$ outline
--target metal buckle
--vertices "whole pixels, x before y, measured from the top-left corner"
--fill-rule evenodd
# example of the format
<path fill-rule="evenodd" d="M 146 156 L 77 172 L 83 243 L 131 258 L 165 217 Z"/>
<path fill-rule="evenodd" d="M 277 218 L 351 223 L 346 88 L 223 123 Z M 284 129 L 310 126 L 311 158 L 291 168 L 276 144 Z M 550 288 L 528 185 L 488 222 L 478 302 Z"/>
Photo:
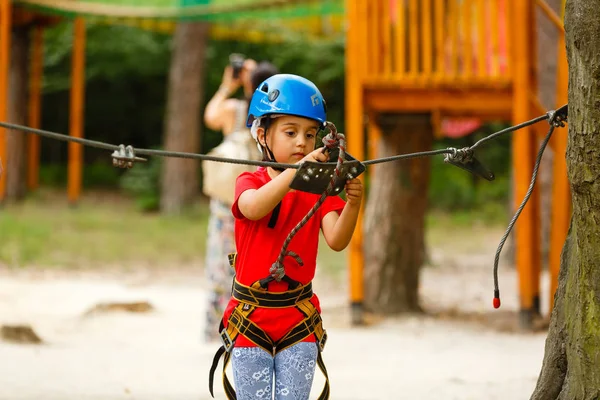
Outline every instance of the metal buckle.
<path fill-rule="evenodd" d="M 220 333 L 221 340 L 222 340 L 225 351 L 230 352 L 230 351 L 233 347 L 234 343 L 229 334 L 228 333 L 226 328 L 224 328 Z"/>

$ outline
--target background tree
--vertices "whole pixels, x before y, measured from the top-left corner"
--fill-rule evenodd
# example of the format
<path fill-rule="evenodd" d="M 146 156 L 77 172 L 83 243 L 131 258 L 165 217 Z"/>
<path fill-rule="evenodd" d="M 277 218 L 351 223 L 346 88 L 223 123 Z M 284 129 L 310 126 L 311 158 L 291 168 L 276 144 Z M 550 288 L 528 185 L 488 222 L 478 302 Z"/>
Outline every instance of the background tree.
<path fill-rule="evenodd" d="M 17 124 L 26 124 L 27 111 L 28 87 L 30 29 L 29 25 L 13 28 L 11 36 L 11 50 L 9 80 L 9 96 L 8 117 L 10 122 Z M 7 181 L 6 194 L 6 200 L 11 201 L 22 199 L 26 192 L 26 168 L 25 170 L 27 136 L 21 132 L 7 130 L 7 146 L 9 153 L 5 167 L 10 172 L 6 174 Z"/>
<path fill-rule="evenodd" d="M 204 22 L 193 22 L 191 23 L 178 23 L 173 40 L 173 51 L 168 86 L 167 109 L 165 119 L 164 146 L 165 150 L 198 153 L 200 148 L 200 108 L 204 93 L 204 86 L 205 52 L 209 25 Z M 175 158 L 166 158 L 163 162 L 161 186 L 161 211 L 170 214 L 181 212 L 182 208 L 195 200 L 199 186 L 199 177 L 198 160 Z"/>
<path fill-rule="evenodd" d="M 411 160 L 388 163 L 378 165 L 370 186 L 364 221 L 364 241 L 365 275 L 369 277 L 365 282 L 365 307 L 369 310 L 389 314 L 407 311 L 420 311 L 418 295 L 420 269 L 424 261 L 425 218 L 427 209 L 427 195 L 429 184 L 431 162 L 429 158 L 417 158 Z M 430 115 L 380 115 L 377 122 L 381 128 L 382 134 L 377 156 L 384 157 L 400 154 L 431 150 L 433 143 L 433 130 Z"/>
<path fill-rule="evenodd" d="M 569 233 L 562 252 L 558 289 L 555 296 L 555 306 L 552 313 L 542 369 L 532 400 L 590 400 L 600 398 L 600 162 L 600 55 L 600 0 L 569 0 L 566 5 L 565 19 L 567 54 L 569 65 L 569 142 L 567 152 L 567 165 L 572 194 L 573 210 Z"/>

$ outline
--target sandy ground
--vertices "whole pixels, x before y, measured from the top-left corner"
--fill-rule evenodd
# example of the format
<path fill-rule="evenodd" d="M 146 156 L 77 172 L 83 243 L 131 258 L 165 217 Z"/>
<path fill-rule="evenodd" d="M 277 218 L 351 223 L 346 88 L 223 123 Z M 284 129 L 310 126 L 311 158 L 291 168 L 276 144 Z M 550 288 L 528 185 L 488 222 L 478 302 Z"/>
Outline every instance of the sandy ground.
<path fill-rule="evenodd" d="M 45 342 L 36 346 L 0 341 L 0 400 L 41 399 L 105 400 L 132 399 L 166 400 L 211 399 L 207 387 L 208 370 L 218 344 L 206 344 L 201 340 L 205 293 L 201 270 L 190 268 L 117 274 L 113 272 L 53 273 L 37 271 L 12 272 L 0 269 L 0 324 L 30 324 Z M 387 399 L 528 399 L 533 390 L 542 363 L 545 333 L 520 333 L 510 328 L 514 315 L 503 325 L 500 321 L 517 308 L 515 272 L 505 266 L 501 276 L 504 314 L 494 314 L 491 307 L 492 283 L 491 266 L 496 243 L 458 262 L 454 254 L 440 250 L 433 253 L 434 265 L 423 270 L 421 293 L 424 307 L 436 315 L 388 319 L 360 328 L 350 327 L 345 285 L 318 278 L 314 283 L 324 306 L 323 313 L 329 339 L 324 355 L 332 386 L 332 399 L 349 400 Z M 149 301 L 155 310 L 147 313 L 113 312 L 86 314 L 96 303 L 106 302 Z M 311 399 L 317 399 L 324 379 L 317 373 Z M 224 399 L 219 377 L 216 378 L 216 399 Z M 473 318 L 455 317 L 464 312 Z"/>

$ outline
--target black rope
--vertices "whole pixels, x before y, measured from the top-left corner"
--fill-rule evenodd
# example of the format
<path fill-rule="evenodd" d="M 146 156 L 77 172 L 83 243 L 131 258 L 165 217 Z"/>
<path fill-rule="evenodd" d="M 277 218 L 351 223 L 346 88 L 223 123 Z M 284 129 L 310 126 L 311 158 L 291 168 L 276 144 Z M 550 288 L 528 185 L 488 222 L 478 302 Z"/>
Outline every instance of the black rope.
<path fill-rule="evenodd" d="M 510 233 L 528 201 L 533 191 L 537 178 L 539 168 L 543 154 L 555 128 L 552 124 L 549 130 L 539 149 L 533 171 L 531 182 L 524 198 L 510 222 L 506 231 L 502 237 L 499 245 L 495 254 L 493 274 L 494 278 L 494 299 L 493 304 L 495 308 L 500 308 L 500 298 L 498 278 L 498 268 L 500 255 L 503 247 Z"/>
<path fill-rule="evenodd" d="M 474 144 L 469 149 L 474 150 L 479 146 L 487 141 L 494 139 L 504 134 L 513 132 L 515 131 L 534 124 L 544 120 L 546 120 L 550 117 L 549 113 L 544 115 L 540 116 L 533 119 L 514 126 L 509 127 L 500 131 L 493 133 L 486 137 L 481 139 Z"/>
<path fill-rule="evenodd" d="M 363 161 L 362 164 L 367 165 L 371 165 L 388 162 L 410 159 L 437 155 L 444 154 L 452 154 L 454 151 L 451 149 L 438 149 L 440 150 L 424 151 L 425 152 L 410 153 L 392 156 L 370 160 Z"/>
<path fill-rule="evenodd" d="M 157 156 L 193 159 L 220 162 L 258 166 L 291 168 L 292 169 L 298 169 L 300 166 L 296 164 L 285 164 L 273 162 L 236 159 L 212 156 L 205 154 L 201 154 L 150 149 L 136 149 L 134 154 L 138 155 Z M 121 146 L 98 141 L 70 136 L 63 134 L 29 127 L 21 125 L 4 122 L 0 122 L 0 127 L 39 135 L 45 137 L 67 142 L 72 142 L 96 148 L 108 150 L 119 151 Z"/>
<path fill-rule="evenodd" d="M 300 169 L 300 164 L 286 164 L 269 161 L 260 161 L 220 157 L 194 153 L 169 151 L 152 149 L 139 149 L 134 149 L 135 155 L 139 155 L 169 157 L 204 160 L 209 161 L 258 166 L 269 167 L 278 167 L 292 169 Z M 78 138 L 63 134 L 0 121 L 0 127 L 31 133 L 58 140 L 68 142 L 72 142 L 96 148 L 115 151 L 119 151 L 122 146 L 107 143 L 83 138 Z M 362 164 L 367 165 L 371 165 L 395 161 L 446 154 L 452 154 L 456 151 L 451 148 L 403 154 L 370 160 L 363 161 Z M 492 136 L 513 131 L 548 118 L 546 115 L 513 127 L 512 127 L 491 135 Z M 471 147 L 474 148 L 488 138 L 484 138 Z M 322 164 L 337 166 L 337 162 L 327 162 Z"/>
<path fill-rule="evenodd" d="M 564 106 L 557 110 L 548 112 L 545 116 L 536 118 L 538 122 L 545 119 L 549 120 L 550 127 L 546 136 L 540 146 L 535 162 L 531 180 L 529 187 L 524 198 L 510 222 L 508 227 L 501 239 L 495 255 L 493 272 L 494 282 L 494 293 L 493 304 L 494 308 L 499 308 L 501 304 L 498 279 L 498 268 L 500 255 L 503 247 L 518 218 L 529 200 L 534 188 L 537 178 L 539 168 L 543 154 L 556 127 L 564 127 L 568 116 L 567 111 L 567 106 Z M 482 141 L 478 141 L 471 149 L 477 145 Z"/>

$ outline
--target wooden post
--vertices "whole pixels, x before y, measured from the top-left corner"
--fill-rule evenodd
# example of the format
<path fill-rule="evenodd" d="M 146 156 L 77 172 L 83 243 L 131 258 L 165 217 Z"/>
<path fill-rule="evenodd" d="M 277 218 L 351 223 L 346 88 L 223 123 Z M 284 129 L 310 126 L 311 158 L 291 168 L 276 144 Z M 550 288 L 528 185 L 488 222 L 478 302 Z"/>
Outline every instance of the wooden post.
<path fill-rule="evenodd" d="M 346 7 L 349 26 L 347 30 L 346 81 L 346 128 L 349 153 L 359 160 L 363 160 L 365 152 L 364 145 L 362 81 L 364 74 L 364 56 L 359 53 L 367 48 L 362 45 L 361 40 L 365 40 L 365 35 L 361 26 L 362 22 L 358 12 L 359 2 L 352 0 L 346 0 Z M 349 247 L 349 266 L 351 321 L 353 325 L 359 325 L 363 323 L 364 278 L 364 261 L 362 247 L 362 220 L 366 197 L 364 197 L 356 228 Z M 363 173 L 361 180 L 365 182 Z"/>
<path fill-rule="evenodd" d="M 513 91 L 514 95 L 513 118 L 513 123 L 517 124 L 527 120 L 531 117 L 529 96 L 532 90 L 531 73 L 531 59 L 535 53 L 530 47 L 531 43 L 530 36 L 535 30 L 530 25 L 533 2 L 518 0 L 513 3 L 514 10 L 513 19 L 514 40 L 513 45 Z M 535 261 L 534 241 L 535 235 L 533 231 L 535 220 L 533 207 L 529 205 L 524 209 L 515 226 L 516 250 L 516 261 L 519 278 L 520 310 L 520 324 L 523 329 L 531 329 L 533 313 L 534 281 L 533 273 Z M 530 128 L 523 128 L 519 133 L 512 136 L 512 162 L 514 173 L 514 211 L 518 207 L 525 196 L 529 186 L 534 162 L 531 136 L 535 135 Z"/>
<path fill-rule="evenodd" d="M 382 134 L 381 129 L 376 120 L 377 116 L 377 112 L 370 112 L 366 114 L 368 118 L 367 125 L 367 140 L 368 148 L 366 152 L 369 159 L 373 159 L 377 158 L 378 151 L 378 147 L 381 140 L 381 136 Z M 367 167 L 367 171 L 369 178 L 371 182 L 375 172 L 376 165 L 371 165 Z"/>
<path fill-rule="evenodd" d="M 531 215 L 530 252 L 531 252 L 530 270 L 532 305 L 531 310 L 532 318 L 541 315 L 540 285 L 541 281 L 541 269 L 542 265 L 541 248 L 541 205 L 540 190 L 538 184 L 533 191 L 527 205 L 530 210 Z M 529 135 L 530 145 L 530 160 L 533 166 L 539 150 L 540 142 L 533 128 L 532 128 Z"/>
<path fill-rule="evenodd" d="M 568 129 L 557 129 L 553 135 L 554 147 L 552 201 L 552 217 L 550 237 L 549 263 L 550 277 L 550 313 L 554 305 L 554 297 L 558 284 L 558 278 L 560 267 L 560 258 L 563 246 L 569 229 L 571 212 L 571 193 L 567 174 L 566 155 L 568 140 Z M 557 80 L 557 108 L 568 102 L 568 67 L 565 42 L 565 31 L 559 33 L 558 47 Z M 561 19 L 564 19 L 564 11 L 565 1 L 563 0 Z"/>
<path fill-rule="evenodd" d="M 0 0 L 0 121 L 6 122 L 8 113 L 8 88 L 10 60 L 11 26 L 11 4 L 10 0 Z M 7 165 L 7 159 L 8 155 L 7 148 L 7 132 L 5 128 L 0 128 L 0 160 L 2 160 L 3 165 Z M 0 203 L 4 200 L 7 182 L 6 175 L 11 172 L 5 170 L 0 176 Z"/>
<path fill-rule="evenodd" d="M 31 54 L 30 77 L 29 103 L 28 112 L 28 125 L 33 128 L 40 128 L 41 112 L 41 92 L 43 69 L 43 27 L 39 26 L 35 26 L 32 30 L 32 49 Z M 27 185 L 29 190 L 34 190 L 38 188 L 39 182 L 40 137 L 35 134 L 28 134 L 28 144 L 27 142 L 28 152 Z"/>
<path fill-rule="evenodd" d="M 542 261 L 541 232 L 541 205 L 539 184 L 533 192 L 528 203 L 531 214 L 532 227 L 531 232 L 531 279 L 532 301 L 532 311 L 533 317 L 541 315 L 540 290 Z M 536 10 L 535 1 L 528 1 L 530 5 L 529 11 L 527 16 L 529 20 L 527 27 L 529 27 L 529 73 L 531 78 L 529 85 L 530 89 L 529 96 L 530 114 L 527 119 L 537 117 L 533 107 L 531 107 L 531 94 L 537 95 L 539 91 L 539 66 L 537 54 L 538 45 L 536 25 Z M 540 142 L 533 126 L 530 131 L 531 149 L 530 159 L 533 167 L 540 147 Z"/>
<path fill-rule="evenodd" d="M 85 25 L 85 20 L 81 17 L 77 17 L 74 21 L 72 60 L 72 78 L 70 104 L 70 135 L 79 138 L 83 137 L 84 115 L 85 68 L 85 42 L 86 38 Z M 81 193 L 82 175 L 83 147 L 80 144 L 69 142 L 68 149 L 69 153 L 68 164 L 68 200 L 73 205 L 78 201 Z"/>

